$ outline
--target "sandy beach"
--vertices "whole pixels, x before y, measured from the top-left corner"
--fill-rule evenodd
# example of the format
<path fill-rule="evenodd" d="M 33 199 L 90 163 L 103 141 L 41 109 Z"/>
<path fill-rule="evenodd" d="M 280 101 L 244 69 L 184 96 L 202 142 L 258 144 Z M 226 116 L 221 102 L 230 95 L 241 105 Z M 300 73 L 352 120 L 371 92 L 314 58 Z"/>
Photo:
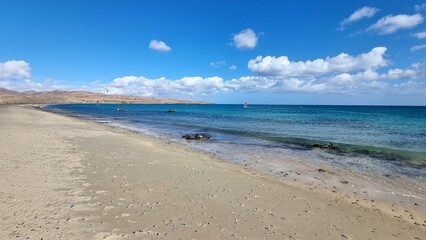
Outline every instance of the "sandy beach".
<path fill-rule="evenodd" d="M 390 204 L 372 199 L 354 197 L 342 192 L 304 184 L 292 179 L 269 175 L 222 160 L 211 154 L 201 152 L 184 145 L 99 124 L 34 109 L 29 106 L 0 106 L 0 239 L 426 239 L 425 201 L 416 202 L 410 209 L 403 204 L 394 203 Z"/>

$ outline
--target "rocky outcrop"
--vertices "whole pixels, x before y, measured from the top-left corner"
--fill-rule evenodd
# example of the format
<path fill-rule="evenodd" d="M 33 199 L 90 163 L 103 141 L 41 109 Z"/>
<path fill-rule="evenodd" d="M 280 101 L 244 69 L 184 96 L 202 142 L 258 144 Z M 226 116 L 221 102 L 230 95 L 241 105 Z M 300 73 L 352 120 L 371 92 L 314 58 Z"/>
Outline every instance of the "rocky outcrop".
<path fill-rule="evenodd" d="M 312 147 L 316 148 L 327 149 L 337 149 L 337 145 L 336 147 L 333 143 L 315 143 L 317 144 L 313 144 Z"/>
<path fill-rule="evenodd" d="M 203 133 L 198 133 L 194 134 L 186 134 L 181 137 L 184 138 L 188 140 L 197 140 L 208 139 L 211 137 L 207 134 Z"/>

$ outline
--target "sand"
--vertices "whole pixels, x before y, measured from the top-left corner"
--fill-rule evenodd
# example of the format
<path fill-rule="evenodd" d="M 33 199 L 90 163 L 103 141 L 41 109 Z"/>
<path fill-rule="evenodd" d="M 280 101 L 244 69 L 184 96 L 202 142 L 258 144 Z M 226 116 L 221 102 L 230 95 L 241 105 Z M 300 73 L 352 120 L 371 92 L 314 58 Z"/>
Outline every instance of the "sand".
<path fill-rule="evenodd" d="M 200 152 L 184 145 L 90 122 L 33 109 L 25 106 L 1 106 L 0 114 L 0 239 L 426 239 L 426 220 L 423 215 L 410 209 L 404 211 L 403 206 L 393 206 L 393 212 L 383 204 L 370 199 L 356 199 L 334 192 L 297 183 L 290 179 L 267 175 L 248 168 L 224 161 L 210 154 Z M 421 202 L 415 207 L 425 209 Z"/>

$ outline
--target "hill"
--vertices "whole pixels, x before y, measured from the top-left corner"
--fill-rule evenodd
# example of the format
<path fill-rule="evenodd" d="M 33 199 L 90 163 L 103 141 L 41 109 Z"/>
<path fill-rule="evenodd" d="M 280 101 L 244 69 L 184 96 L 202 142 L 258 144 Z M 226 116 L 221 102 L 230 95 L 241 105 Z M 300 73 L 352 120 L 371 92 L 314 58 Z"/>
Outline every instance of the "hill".
<path fill-rule="evenodd" d="M 201 104 L 206 102 L 197 102 L 182 100 L 170 99 L 141 97 L 117 95 L 110 95 L 85 91 L 62 91 L 64 90 L 46 91 L 39 92 L 33 91 L 19 92 L 8 90 L 4 88 L 0 88 L 0 104 L 42 104 L 65 103 L 154 103 L 158 104 L 167 103 L 182 103 L 180 104 L 189 103 L 197 103 Z"/>

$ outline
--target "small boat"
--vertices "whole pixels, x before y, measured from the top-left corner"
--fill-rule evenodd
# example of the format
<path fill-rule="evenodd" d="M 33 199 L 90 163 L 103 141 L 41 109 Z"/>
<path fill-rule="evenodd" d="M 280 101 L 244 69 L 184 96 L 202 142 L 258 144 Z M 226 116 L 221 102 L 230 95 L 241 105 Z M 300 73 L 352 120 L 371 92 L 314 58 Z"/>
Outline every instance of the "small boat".
<path fill-rule="evenodd" d="M 176 112 L 176 110 L 172 109 L 168 109 L 170 110 L 165 111 L 171 113 L 172 112 Z"/>
<path fill-rule="evenodd" d="M 117 111 L 123 112 L 128 110 L 121 108 L 117 108 Z"/>
<path fill-rule="evenodd" d="M 244 104 L 244 108 L 248 108 L 248 105 L 247 100 Z"/>

